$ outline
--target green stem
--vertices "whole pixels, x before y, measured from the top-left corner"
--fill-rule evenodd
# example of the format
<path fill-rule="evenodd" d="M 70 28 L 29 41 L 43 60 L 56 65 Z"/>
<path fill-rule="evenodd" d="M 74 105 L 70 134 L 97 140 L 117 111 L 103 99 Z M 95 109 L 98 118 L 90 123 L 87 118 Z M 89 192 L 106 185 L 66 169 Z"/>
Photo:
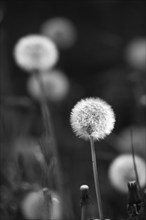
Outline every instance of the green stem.
<path fill-rule="evenodd" d="M 100 192 L 99 181 L 98 170 L 97 170 L 96 155 L 95 150 L 93 137 L 91 136 L 90 136 L 91 152 L 92 158 L 93 172 L 94 176 L 95 188 L 97 200 L 99 215 L 100 220 L 104 220 L 103 213 L 101 198 Z"/>

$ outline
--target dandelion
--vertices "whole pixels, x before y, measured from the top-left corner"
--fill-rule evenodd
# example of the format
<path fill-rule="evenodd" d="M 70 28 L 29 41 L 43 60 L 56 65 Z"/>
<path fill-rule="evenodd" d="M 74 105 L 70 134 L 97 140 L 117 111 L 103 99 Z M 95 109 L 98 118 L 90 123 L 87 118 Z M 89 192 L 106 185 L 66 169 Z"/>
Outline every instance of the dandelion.
<path fill-rule="evenodd" d="M 51 38 L 56 44 L 58 47 L 63 49 L 71 47 L 74 43 L 76 39 L 76 31 L 74 26 L 70 20 L 66 18 L 58 17 L 57 17 L 49 20 L 44 23 L 41 28 L 41 33 L 47 37 Z"/>
<path fill-rule="evenodd" d="M 146 57 L 146 39 L 144 38 L 139 38 L 132 40 L 127 47 L 125 53 L 126 58 L 130 65 L 140 70 L 145 70 L 146 66 L 146 61 L 145 63 Z"/>
<path fill-rule="evenodd" d="M 18 66 L 25 70 L 29 72 L 35 71 L 39 71 L 39 72 L 52 68 L 56 63 L 58 59 L 58 52 L 56 47 L 53 41 L 48 38 L 44 37 L 46 36 L 36 35 L 28 35 L 19 39 L 14 48 L 14 58 Z"/>
<path fill-rule="evenodd" d="M 82 100 L 78 102 L 72 110 L 70 119 L 73 130 L 76 134 L 76 135 L 85 139 L 87 139 L 91 136 L 96 140 L 102 139 L 106 137 L 106 136 L 110 134 L 114 127 L 115 119 L 114 113 L 110 105 L 106 103 L 106 102 L 99 98 L 87 98 L 84 100 Z"/>
<path fill-rule="evenodd" d="M 62 212 L 61 209 L 61 204 L 59 196 L 54 192 L 50 191 L 46 188 L 35 191 L 33 191 L 28 193 L 24 198 L 22 201 L 21 206 L 22 213 L 25 218 L 31 220 L 35 219 L 38 220 L 40 219 L 45 220 L 53 219 L 57 220 L 61 219 Z"/>
<path fill-rule="evenodd" d="M 144 107 L 146 107 L 146 94 L 144 94 L 140 96 L 139 103 Z"/>
<path fill-rule="evenodd" d="M 30 76 L 28 79 L 27 85 L 27 89 L 30 95 L 37 100 L 43 100 L 58 101 L 64 99 L 68 93 L 70 85 L 69 86 L 69 81 L 65 74 L 62 71 L 53 69 L 55 70 L 51 70 L 42 74 L 41 74 L 39 78 L 34 75 Z"/>
<path fill-rule="evenodd" d="M 113 186 L 118 190 L 123 193 L 127 193 L 127 183 L 136 179 L 135 171 L 134 169 L 132 155 L 130 154 L 122 154 L 114 159 L 111 164 L 108 172 L 110 181 Z M 144 160 L 140 157 L 136 155 L 135 156 L 135 161 L 137 169 L 138 179 L 139 177 L 139 183 L 141 187 L 144 187 L 146 183 L 145 174 L 145 170 L 146 164 Z"/>
<path fill-rule="evenodd" d="M 114 127 L 115 120 L 114 113 L 110 105 L 109 106 L 106 102 L 99 98 L 87 98 L 84 100 L 82 100 L 76 104 L 71 113 L 70 119 L 73 130 L 77 136 L 81 137 L 86 140 L 86 138 L 90 140 L 93 169 L 94 178 L 96 195 L 100 220 L 104 220 L 102 208 L 101 196 L 100 193 L 99 180 L 97 167 L 96 160 L 96 156 L 94 144 L 94 140 L 104 139 L 103 138 L 110 134 Z"/>

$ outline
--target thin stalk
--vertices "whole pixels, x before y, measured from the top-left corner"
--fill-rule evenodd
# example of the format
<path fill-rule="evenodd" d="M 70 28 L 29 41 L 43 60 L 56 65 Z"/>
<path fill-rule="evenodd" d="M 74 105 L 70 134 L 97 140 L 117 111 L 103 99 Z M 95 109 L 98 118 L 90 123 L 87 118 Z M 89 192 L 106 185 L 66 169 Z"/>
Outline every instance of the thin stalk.
<path fill-rule="evenodd" d="M 46 102 L 43 102 L 41 105 L 42 114 L 45 128 L 46 133 L 46 137 L 49 138 L 51 138 L 52 147 L 54 155 L 55 155 L 56 163 L 57 163 L 56 166 L 56 178 L 57 186 L 59 191 L 62 191 L 62 181 L 61 172 L 59 168 L 58 159 L 58 157 L 57 152 L 55 139 L 53 130 L 52 125 L 49 109 Z"/>
<path fill-rule="evenodd" d="M 55 160 L 55 165 L 56 176 L 55 174 L 56 182 L 56 186 L 60 194 L 64 205 L 64 197 L 63 182 L 62 173 L 60 169 L 58 158 L 58 154 L 57 149 L 55 138 L 54 131 L 51 119 L 51 116 L 48 104 L 46 98 L 41 102 L 40 101 L 40 106 L 42 114 L 44 126 L 45 128 L 45 135 L 47 139 L 51 138 L 51 144 L 53 153 Z M 35 71 L 34 73 L 37 78 L 38 78 L 40 85 L 41 90 L 45 97 L 45 95 L 44 86 L 40 76 L 41 72 L 40 74 L 38 71 Z M 65 207 L 62 208 L 65 210 Z M 47 153 L 47 148 L 46 151 Z"/>
<path fill-rule="evenodd" d="M 85 207 L 86 209 L 85 205 L 82 205 L 81 210 L 81 220 L 85 220 Z"/>
<path fill-rule="evenodd" d="M 56 179 L 57 187 L 60 192 L 62 192 L 62 179 L 61 172 L 59 168 L 58 157 L 56 143 L 55 138 L 54 131 L 51 119 L 51 115 L 50 113 L 48 104 L 46 98 L 41 102 L 40 101 L 40 106 L 42 114 L 44 126 L 45 128 L 45 134 L 47 139 L 51 138 L 51 144 L 54 156 L 55 156 L 56 162 L 56 176 L 55 174 Z M 44 93 L 44 97 L 45 96 L 45 92 L 43 83 L 40 76 L 41 74 L 40 72 L 36 71 L 35 70 L 34 74 L 37 79 L 38 79 L 42 93 Z"/>
<path fill-rule="evenodd" d="M 136 164 L 135 159 L 135 153 L 133 143 L 133 137 L 132 128 L 130 129 L 131 137 L 131 149 L 133 164 L 135 173 L 136 179 L 138 186 L 139 190 L 140 189 L 140 185 L 138 175 Z"/>
<path fill-rule="evenodd" d="M 93 172 L 94 176 L 95 188 L 97 200 L 99 215 L 100 220 L 104 220 L 103 213 L 102 204 L 100 191 L 99 180 L 98 171 L 97 169 L 96 156 L 95 150 L 93 137 L 91 135 L 90 137 L 91 152 L 92 158 Z"/>

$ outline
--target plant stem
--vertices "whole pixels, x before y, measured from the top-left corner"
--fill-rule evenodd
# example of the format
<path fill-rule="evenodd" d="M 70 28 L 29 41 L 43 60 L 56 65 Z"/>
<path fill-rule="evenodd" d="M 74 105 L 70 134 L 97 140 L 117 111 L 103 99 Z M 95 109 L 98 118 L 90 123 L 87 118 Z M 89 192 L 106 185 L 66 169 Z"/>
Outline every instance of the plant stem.
<path fill-rule="evenodd" d="M 93 137 L 91 135 L 90 137 L 91 152 L 92 158 L 93 171 L 94 177 L 95 187 L 97 200 L 99 215 L 100 220 L 104 220 L 102 208 L 101 196 L 100 193 L 99 180 L 97 166 L 96 159 L 96 155 L 95 150 Z"/>
<path fill-rule="evenodd" d="M 85 207 L 86 209 L 85 205 L 82 205 L 81 210 L 81 220 L 85 220 Z"/>
<path fill-rule="evenodd" d="M 133 137 L 132 128 L 130 129 L 131 135 L 131 150 L 133 162 L 134 169 L 137 183 L 138 184 L 138 188 L 140 189 L 140 185 L 138 175 L 136 164 L 135 159 L 135 155 L 133 143 Z"/>
<path fill-rule="evenodd" d="M 41 73 L 37 71 L 35 71 L 34 74 L 37 79 L 38 79 L 40 87 L 41 90 L 44 95 L 44 99 L 40 102 L 40 106 L 43 119 L 43 121 L 45 129 L 45 136 L 47 139 L 47 140 L 51 139 L 51 144 L 54 160 L 55 158 L 55 172 L 56 170 L 55 176 L 56 186 L 61 196 L 61 198 L 63 202 L 63 208 L 65 211 L 64 202 L 64 197 L 63 180 L 62 174 L 59 163 L 58 154 L 55 138 L 53 126 L 51 119 L 51 116 L 49 107 L 45 96 L 45 92 L 44 85 L 42 81 L 40 76 Z M 48 152 L 47 149 L 45 150 L 46 154 Z M 46 144 L 44 146 L 46 149 Z M 45 171 L 48 172 L 48 170 Z"/>

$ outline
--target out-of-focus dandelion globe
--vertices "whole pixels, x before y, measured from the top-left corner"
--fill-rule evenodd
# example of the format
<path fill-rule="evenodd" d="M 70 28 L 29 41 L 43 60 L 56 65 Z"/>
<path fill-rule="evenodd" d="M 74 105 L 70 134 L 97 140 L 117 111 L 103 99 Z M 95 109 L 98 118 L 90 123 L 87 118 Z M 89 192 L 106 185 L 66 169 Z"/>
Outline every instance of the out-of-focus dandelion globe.
<path fill-rule="evenodd" d="M 144 38 L 138 38 L 133 40 L 127 45 L 125 53 L 125 55 L 128 62 L 131 66 L 137 69 L 144 71 L 146 70 L 146 61 L 145 63 L 146 57 L 146 39 Z"/>
<path fill-rule="evenodd" d="M 136 180 L 135 172 L 134 170 L 132 156 L 131 154 L 122 154 L 115 158 L 110 165 L 108 172 L 109 177 L 110 181 L 114 188 L 115 188 L 122 193 L 126 193 L 128 192 L 127 183 L 130 181 Z M 140 157 L 136 155 L 135 158 L 136 165 L 137 167 L 137 171 L 139 179 L 140 186 L 143 187 L 144 187 L 146 183 L 145 172 L 146 164 L 144 160 Z"/>
<path fill-rule="evenodd" d="M 146 107 L 146 94 L 142 94 L 144 95 L 141 95 L 139 99 L 139 103 L 144 107 Z"/>
<path fill-rule="evenodd" d="M 48 220 L 52 219 L 56 220 L 60 220 L 62 216 L 62 211 L 61 202 L 60 198 L 58 194 L 54 192 L 50 192 L 50 196 L 47 197 L 49 198 L 45 198 L 45 196 L 43 190 L 38 190 L 40 191 L 36 191 L 30 192 L 26 195 L 22 201 L 21 206 L 22 213 L 25 218 L 25 219 L 32 220 L 41 220 L 39 219 L 45 220 L 49 219 Z"/>
<path fill-rule="evenodd" d="M 25 36 L 19 39 L 17 43 L 15 44 L 13 54 L 14 54 L 14 58 L 18 66 L 27 71 L 28 72 L 38 71 L 40 72 L 51 68 L 55 65 L 58 60 L 59 55 L 56 46 L 52 40 L 44 36 L 38 35 L 27 35 L 29 36 Z"/>
<path fill-rule="evenodd" d="M 51 70 L 48 72 L 41 74 L 39 78 L 38 78 L 34 75 L 30 76 L 29 80 L 28 78 L 27 87 L 28 93 L 35 99 L 39 101 L 45 100 L 54 101 L 59 101 L 65 98 L 69 91 L 70 85 L 69 81 L 65 74 L 62 71 L 53 69 L 55 70 Z"/>
<path fill-rule="evenodd" d="M 87 99 L 83 99 L 77 103 L 74 107 L 71 112 L 70 120 L 72 128 L 76 135 L 84 139 L 89 139 L 90 135 L 91 136 L 96 140 L 102 139 L 108 135 L 110 134 L 114 127 L 115 121 L 115 116 L 112 107 L 100 98 L 85 98 Z"/>
<path fill-rule="evenodd" d="M 41 33 L 46 36 L 52 39 L 56 44 L 59 48 L 64 49 L 71 47 L 75 42 L 76 40 L 76 30 L 73 24 L 69 19 L 61 17 L 56 17 L 47 21 L 42 25 L 41 29 Z"/>
<path fill-rule="evenodd" d="M 130 153 L 131 151 L 131 146 L 133 142 L 133 144 L 135 153 L 143 157 L 145 154 L 146 147 L 145 144 L 145 140 L 146 130 L 144 126 L 135 126 L 133 127 L 132 128 L 132 141 L 131 138 L 131 128 L 129 127 L 121 131 L 117 137 L 113 146 L 121 153 Z"/>

